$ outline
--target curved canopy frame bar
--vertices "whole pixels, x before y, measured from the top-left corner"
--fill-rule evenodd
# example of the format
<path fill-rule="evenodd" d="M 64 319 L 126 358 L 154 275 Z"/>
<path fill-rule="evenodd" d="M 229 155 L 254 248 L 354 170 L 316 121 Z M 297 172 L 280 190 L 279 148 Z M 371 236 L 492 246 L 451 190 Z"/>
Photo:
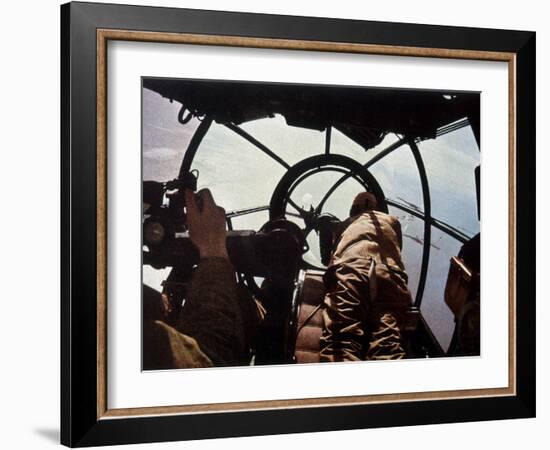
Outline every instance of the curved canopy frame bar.
<path fill-rule="evenodd" d="M 414 306 L 420 308 L 426 281 L 431 247 L 431 201 L 428 181 L 424 164 L 419 150 L 413 138 L 408 139 L 408 144 L 411 150 L 416 163 L 421 183 L 424 209 L 424 234 L 422 260 L 418 286 Z"/>

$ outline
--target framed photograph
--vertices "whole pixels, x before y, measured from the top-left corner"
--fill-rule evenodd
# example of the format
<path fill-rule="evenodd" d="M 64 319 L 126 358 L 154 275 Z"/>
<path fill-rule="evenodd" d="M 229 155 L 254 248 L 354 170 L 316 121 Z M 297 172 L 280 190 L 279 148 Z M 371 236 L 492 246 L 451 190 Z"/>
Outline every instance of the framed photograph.
<path fill-rule="evenodd" d="M 62 341 L 61 442 L 71 447 L 532 417 L 535 413 L 535 78 L 535 33 L 531 32 L 71 2 L 61 7 Z"/>

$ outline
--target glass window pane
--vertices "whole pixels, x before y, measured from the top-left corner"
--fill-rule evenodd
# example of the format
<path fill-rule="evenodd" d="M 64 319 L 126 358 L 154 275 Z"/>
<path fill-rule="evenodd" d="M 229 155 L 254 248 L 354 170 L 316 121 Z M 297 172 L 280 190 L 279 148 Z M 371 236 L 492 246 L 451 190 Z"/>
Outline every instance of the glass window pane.
<path fill-rule="evenodd" d="M 362 185 L 356 179 L 348 179 L 340 185 L 326 202 L 324 206 L 323 211 L 334 215 L 341 220 L 345 220 L 349 216 L 349 212 L 354 198 L 360 193 L 365 191 Z M 339 180 L 342 174 L 338 174 L 337 180 Z"/>
<path fill-rule="evenodd" d="M 348 137 L 339 131 L 335 128 L 332 128 L 331 134 L 331 138 L 330 153 L 342 154 L 362 163 L 366 160 L 366 152 L 364 148 Z"/>
<path fill-rule="evenodd" d="M 362 162 L 366 162 L 371 159 L 384 150 L 399 140 L 399 138 L 395 133 L 390 133 L 385 136 L 380 144 L 373 148 L 368 150 L 365 154 L 364 161 Z"/>
<path fill-rule="evenodd" d="M 408 277 L 408 286 L 414 302 L 417 291 L 420 272 L 421 268 L 424 237 L 424 222 L 416 217 L 398 208 L 389 206 L 389 213 L 397 217 L 401 225 L 403 240 L 402 258 Z"/>
<path fill-rule="evenodd" d="M 416 163 L 408 145 L 404 145 L 390 153 L 371 166 L 369 170 L 377 180 L 387 198 L 403 203 L 410 207 L 420 211 L 424 209 L 421 185 Z"/>
<path fill-rule="evenodd" d="M 258 231 L 264 224 L 268 222 L 269 218 L 269 214 L 268 210 L 253 213 L 235 217 L 231 218 L 233 229 L 236 230 L 251 230 Z"/>
<path fill-rule="evenodd" d="M 206 187 L 210 189 L 217 204 L 223 207 L 228 211 L 245 208 L 268 205 L 275 187 L 285 172 L 284 167 L 243 138 L 223 125 L 213 123 L 204 138 L 193 161 L 191 168 L 199 170 L 198 188 Z"/>
<path fill-rule="evenodd" d="M 428 140 L 418 144 L 425 165 L 430 189 L 432 212 L 432 216 L 457 228 L 469 236 L 473 236 L 479 232 L 479 227 L 474 170 L 480 163 L 480 154 L 471 127 L 467 126 L 432 140 Z"/>
<path fill-rule="evenodd" d="M 313 174 L 297 185 L 290 198 L 300 207 L 307 210 L 317 207 L 327 192 L 343 175 L 343 173 L 334 171 L 324 171 Z M 350 206 L 355 195 L 363 190 L 360 184 L 356 181 L 352 179 L 348 179 L 337 188 L 327 200 L 322 208 L 321 213 L 329 213 L 344 221 L 348 216 Z M 324 267 L 321 261 L 319 243 L 319 237 L 317 233 L 313 231 L 307 236 L 307 240 L 310 250 L 304 255 L 304 259 L 317 267 Z M 305 221 L 288 215 L 288 219 L 298 224 L 301 228 L 305 228 Z M 288 206 L 287 211 L 296 212 L 292 206 Z"/>
<path fill-rule="evenodd" d="M 314 174 L 308 177 L 298 184 L 292 193 L 291 198 L 300 208 L 308 209 L 312 206 L 317 207 L 327 192 L 344 174 L 336 171 L 323 171 Z M 347 219 L 349 208 L 354 197 L 353 191 L 349 195 L 349 188 L 355 185 L 357 193 L 361 191 L 359 183 L 354 180 L 347 180 L 335 190 L 325 203 L 322 210 L 323 213 L 330 213 L 336 216 L 341 220 Z"/>
<path fill-rule="evenodd" d="M 143 143 L 142 147 L 143 155 L 143 180 L 167 181 L 176 178 L 185 152 L 194 133 L 200 122 L 194 118 L 184 125 L 178 122 L 177 117 L 182 104 L 175 102 L 171 102 L 159 94 L 147 89 L 143 89 L 143 118 Z"/>
<path fill-rule="evenodd" d="M 142 89 L 142 108 L 142 162 L 143 180 L 167 181 L 176 178 L 185 152 L 194 133 L 200 122 L 194 118 L 184 125 L 178 122 L 177 117 L 182 104 L 173 102 L 150 90 Z M 144 284 L 158 291 L 162 290 L 162 284 L 172 268 L 156 269 L 144 264 L 142 270 Z"/>
<path fill-rule="evenodd" d="M 444 350 L 446 351 L 450 343 L 454 329 L 454 317 L 444 300 L 444 291 L 447 279 L 451 257 L 457 255 L 462 245 L 460 242 L 432 226 L 432 234 L 429 265 L 424 293 L 421 308 L 422 313 L 435 336 Z"/>
<path fill-rule="evenodd" d="M 325 153 L 325 132 L 292 126 L 288 126 L 283 116 L 277 114 L 272 118 L 262 119 L 245 123 L 239 126 L 275 153 L 290 165 L 293 165 L 309 156 Z"/>

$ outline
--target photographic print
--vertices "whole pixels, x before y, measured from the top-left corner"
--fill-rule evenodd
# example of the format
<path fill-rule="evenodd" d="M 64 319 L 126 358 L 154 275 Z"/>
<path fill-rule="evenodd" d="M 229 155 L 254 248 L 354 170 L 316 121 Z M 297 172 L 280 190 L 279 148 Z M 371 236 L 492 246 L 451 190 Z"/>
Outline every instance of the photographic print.
<path fill-rule="evenodd" d="M 142 370 L 160 370 L 233 366 L 371 361 L 471 356 L 480 356 L 480 92 L 476 92 L 143 77 L 142 86 Z"/>

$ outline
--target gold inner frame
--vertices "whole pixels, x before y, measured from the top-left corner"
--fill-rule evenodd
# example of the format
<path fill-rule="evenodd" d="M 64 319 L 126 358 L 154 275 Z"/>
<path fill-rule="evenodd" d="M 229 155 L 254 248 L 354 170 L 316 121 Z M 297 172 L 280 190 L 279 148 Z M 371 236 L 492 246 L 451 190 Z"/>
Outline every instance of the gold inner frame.
<path fill-rule="evenodd" d="M 98 420 L 120 417 L 177 414 L 211 413 L 252 410 L 281 409 L 413 401 L 505 396 L 516 395 L 516 297 L 515 293 L 516 279 L 516 189 L 515 168 L 516 144 L 515 140 L 516 120 L 516 53 L 379 45 L 333 42 L 254 38 L 244 37 L 98 29 L 97 34 L 97 212 L 97 415 Z M 156 406 L 133 408 L 107 409 L 107 292 L 106 288 L 107 274 L 107 131 L 107 44 L 108 40 L 114 40 L 258 48 L 389 55 L 394 56 L 425 57 L 498 61 L 508 62 L 509 86 L 509 174 L 509 231 L 508 235 L 509 257 L 509 348 L 508 387 L 498 388 L 422 392 L 391 394 L 255 401 L 193 405 Z"/>

